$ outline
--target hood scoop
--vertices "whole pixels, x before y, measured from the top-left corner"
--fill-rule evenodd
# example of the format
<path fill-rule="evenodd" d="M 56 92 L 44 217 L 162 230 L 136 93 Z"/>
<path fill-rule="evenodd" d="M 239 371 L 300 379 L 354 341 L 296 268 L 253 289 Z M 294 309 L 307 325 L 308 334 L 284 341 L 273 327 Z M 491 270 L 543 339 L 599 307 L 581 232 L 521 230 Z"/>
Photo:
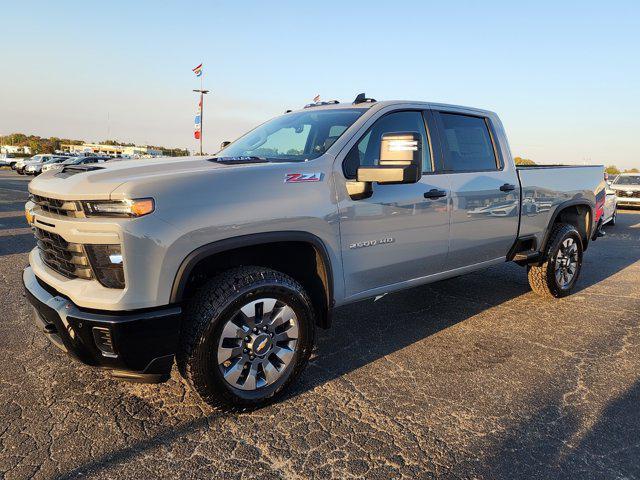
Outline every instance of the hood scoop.
<path fill-rule="evenodd" d="M 64 167 L 61 171 L 55 174 L 56 177 L 61 178 L 67 178 L 73 175 L 90 171 L 102 170 L 103 167 L 94 166 L 90 165 L 70 165 Z"/>

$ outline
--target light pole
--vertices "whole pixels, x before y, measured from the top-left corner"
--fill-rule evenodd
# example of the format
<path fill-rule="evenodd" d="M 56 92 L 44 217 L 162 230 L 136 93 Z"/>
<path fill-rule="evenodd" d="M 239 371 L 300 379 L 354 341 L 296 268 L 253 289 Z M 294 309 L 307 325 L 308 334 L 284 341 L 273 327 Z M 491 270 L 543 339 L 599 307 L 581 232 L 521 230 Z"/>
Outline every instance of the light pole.
<path fill-rule="evenodd" d="M 197 89 L 192 90 L 200 94 L 200 134 L 199 138 L 200 142 L 200 154 L 202 157 L 203 153 L 202 147 L 203 133 L 203 109 L 204 105 L 203 101 L 204 95 L 209 93 L 209 90 Z"/>

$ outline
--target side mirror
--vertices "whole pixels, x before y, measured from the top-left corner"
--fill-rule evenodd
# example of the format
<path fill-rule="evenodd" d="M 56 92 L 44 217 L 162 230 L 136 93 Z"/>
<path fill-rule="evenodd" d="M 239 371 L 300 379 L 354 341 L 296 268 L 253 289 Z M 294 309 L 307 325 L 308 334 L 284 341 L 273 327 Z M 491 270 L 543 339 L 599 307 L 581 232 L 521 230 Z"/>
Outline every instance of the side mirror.
<path fill-rule="evenodd" d="M 386 133 L 381 137 L 380 154 L 378 165 L 374 166 L 361 167 L 357 168 L 357 180 L 347 181 L 347 192 L 353 201 L 370 197 L 373 192 L 372 183 L 385 184 L 403 184 L 416 183 L 420 180 L 422 171 L 422 153 L 421 136 L 415 132 Z"/>
<path fill-rule="evenodd" d="M 230 141 L 223 141 L 221 144 L 220 148 L 223 149 L 231 143 Z"/>
<path fill-rule="evenodd" d="M 422 148 L 420 135 L 415 132 L 401 132 L 397 133 L 387 133 L 382 136 L 380 144 L 380 155 L 378 165 L 374 166 L 359 167 L 357 171 L 357 182 L 363 182 L 383 184 L 406 184 L 418 182 L 421 178 L 422 166 Z"/>

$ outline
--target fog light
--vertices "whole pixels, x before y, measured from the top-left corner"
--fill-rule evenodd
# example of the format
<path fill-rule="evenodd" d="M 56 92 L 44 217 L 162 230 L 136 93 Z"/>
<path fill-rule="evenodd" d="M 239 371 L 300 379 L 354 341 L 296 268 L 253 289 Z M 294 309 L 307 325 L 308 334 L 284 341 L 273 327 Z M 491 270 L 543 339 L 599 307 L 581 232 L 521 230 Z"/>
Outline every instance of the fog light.
<path fill-rule="evenodd" d="M 94 340 L 97 347 L 101 352 L 103 356 L 111 358 L 117 358 L 117 354 L 115 352 L 112 340 L 111 333 L 109 329 L 105 327 L 93 327 L 92 330 Z"/>
<path fill-rule="evenodd" d="M 123 266 L 123 260 L 120 245 L 85 245 L 85 249 L 89 258 L 92 268 L 96 277 L 101 284 L 108 288 L 119 288 L 121 289 L 125 287 L 125 282 Z"/>

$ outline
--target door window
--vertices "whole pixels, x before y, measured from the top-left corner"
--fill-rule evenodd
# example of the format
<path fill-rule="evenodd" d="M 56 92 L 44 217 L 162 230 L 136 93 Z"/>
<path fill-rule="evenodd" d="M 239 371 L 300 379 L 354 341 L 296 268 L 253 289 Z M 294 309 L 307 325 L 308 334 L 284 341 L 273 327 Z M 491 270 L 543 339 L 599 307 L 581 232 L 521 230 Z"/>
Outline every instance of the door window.
<path fill-rule="evenodd" d="M 444 170 L 449 171 L 461 172 L 470 171 L 498 170 L 498 166 L 492 140 L 485 118 L 440 112 L 439 116 L 443 133 L 442 138 L 444 150 Z"/>
<path fill-rule="evenodd" d="M 420 112 L 414 111 L 404 111 L 388 114 L 377 120 L 358 142 L 352 148 L 343 163 L 343 171 L 346 178 L 355 180 L 358 166 L 372 166 L 378 164 L 381 138 L 384 134 L 398 132 L 416 132 L 421 136 L 423 172 L 432 172 L 432 166 L 431 157 L 428 139 L 423 118 Z"/>

